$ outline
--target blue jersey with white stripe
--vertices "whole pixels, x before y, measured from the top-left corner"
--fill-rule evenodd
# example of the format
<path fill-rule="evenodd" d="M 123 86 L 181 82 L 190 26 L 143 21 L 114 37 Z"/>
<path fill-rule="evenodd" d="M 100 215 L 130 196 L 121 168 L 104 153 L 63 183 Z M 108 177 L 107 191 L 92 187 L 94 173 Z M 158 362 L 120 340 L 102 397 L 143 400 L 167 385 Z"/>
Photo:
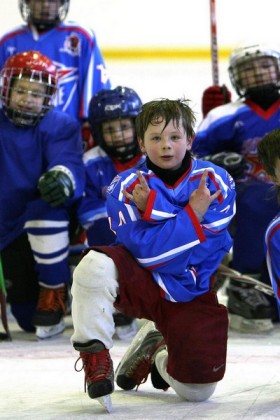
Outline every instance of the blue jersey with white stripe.
<path fill-rule="evenodd" d="M 267 110 L 263 110 L 255 103 L 249 100 L 240 99 L 235 102 L 220 106 L 209 112 L 199 127 L 194 141 L 192 150 L 200 157 L 226 151 L 232 151 L 242 154 L 246 160 L 246 165 L 243 174 L 236 179 L 237 203 L 236 222 L 233 226 L 234 236 L 232 267 L 243 273 L 257 273 L 264 272 L 265 257 L 263 243 L 266 228 L 271 220 L 279 211 L 279 205 L 275 194 L 271 190 L 272 184 L 259 161 L 257 151 L 257 146 L 260 140 L 269 132 L 280 127 L 280 99 L 276 100 Z"/>
<path fill-rule="evenodd" d="M 266 231 L 265 240 L 265 249 L 267 265 L 273 289 L 277 300 L 279 313 L 280 313 L 280 257 L 279 259 L 280 253 L 280 212 L 270 223 Z"/>
<path fill-rule="evenodd" d="M 40 197 L 38 186 L 38 182 L 41 175 L 53 168 L 64 168 L 71 173 L 75 188 L 73 197 L 64 203 L 70 205 L 82 196 L 84 190 L 85 174 L 82 158 L 82 142 L 78 123 L 66 114 L 52 109 L 35 127 L 16 127 L 5 115 L 0 109 L 0 187 L 1 195 L 0 218 L 0 250 L 4 248 L 22 233 L 24 224 L 27 205 Z"/>
<path fill-rule="evenodd" d="M 166 185 L 163 181 L 144 165 L 139 167 L 151 190 L 145 213 L 141 215 L 134 203 L 126 199 L 122 192 L 125 188 L 130 193 L 139 181 L 135 169 L 128 170 L 116 176 L 107 190 L 107 209 L 112 230 L 116 233 L 118 242 L 124 244 L 137 260 L 139 264 L 152 272 L 154 279 L 160 287 L 164 298 L 174 302 L 186 302 L 209 290 L 211 276 L 215 271 L 224 255 L 229 251 L 232 245 L 232 241 L 227 229 L 235 211 L 235 188 L 233 180 L 225 170 L 216 166 L 209 162 L 192 159 L 190 169 L 176 182 L 175 186 Z M 192 192 L 198 188 L 201 177 L 206 168 L 208 172 L 207 185 L 212 195 L 220 188 L 221 194 L 210 206 L 200 223 L 188 202 Z"/>
<path fill-rule="evenodd" d="M 92 30 L 82 27 L 78 23 L 70 21 L 66 21 L 48 31 L 38 34 L 35 28 L 24 25 L 18 27 L 5 34 L 0 40 L 0 69 L 4 64 L 6 59 L 12 55 L 29 50 L 37 50 L 51 59 L 58 68 L 59 80 L 59 89 L 56 101 L 56 107 L 60 110 L 66 112 L 70 115 L 78 120 L 83 120 L 87 118 L 88 112 L 88 105 L 92 96 L 102 89 L 110 88 L 110 83 L 101 52 L 97 43 L 96 36 Z"/>
<path fill-rule="evenodd" d="M 259 164 L 257 152 L 257 144 L 266 134 L 276 128 L 280 128 L 280 99 L 275 102 L 269 109 L 265 110 L 261 109 L 258 105 L 249 100 L 240 100 L 224 105 L 218 107 L 209 112 L 199 127 L 191 149 L 200 157 L 226 151 L 232 151 L 241 154 L 245 157 L 247 163 L 243 178 L 238 180 L 238 182 L 252 180 L 264 182 L 270 182 L 262 166 Z"/>
<path fill-rule="evenodd" d="M 78 209 L 78 216 L 80 224 L 86 229 L 93 225 L 98 220 L 105 218 L 107 219 L 106 198 L 106 190 L 117 173 L 119 172 L 116 167 L 112 159 L 100 146 L 96 146 L 84 153 L 83 157 L 86 173 L 86 183 L 85 194 Z M 137 166 L 145 160 L 144 156 L 139 156 L 126 163 L 126 167 Z"/>

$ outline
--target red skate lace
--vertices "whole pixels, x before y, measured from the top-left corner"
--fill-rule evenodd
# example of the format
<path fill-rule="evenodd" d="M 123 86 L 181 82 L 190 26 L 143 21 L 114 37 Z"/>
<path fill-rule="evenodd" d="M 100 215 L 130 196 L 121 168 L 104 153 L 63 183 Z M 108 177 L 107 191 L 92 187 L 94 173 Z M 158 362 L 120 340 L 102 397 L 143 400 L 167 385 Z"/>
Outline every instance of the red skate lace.
<path fill-rule="evenodd" d="M 97 353 L 80 352 L 80 356 L 77 360 L 74 366 L 75 370 L 79 373 L 83 368 L 85 372 L 85 379 L 84 388 L 86 393 L 86 384 L 88 384 L 102 380 L 107 378 L 112 375 L 112 362 L 108 351 L 109 350 L 105 349 Z M 81 369 L 77 369 L 77 364 L 81 359 L 83 363 Z"/>
<path fill-rule="evenodd" d="M 132 377 L 135 381 L 137 385 L 136 390 L 137 391 L 139 386 L 147 381 L 148 376 L 151 371 L 151 367 L 153 362 L 153 356 L 156 351 L 162 346 L 166 343 L 162 339 L 155 347 L 152 353 L 149 355 L 142 356 L 137 358 L 128 370 L 126 374 L 127 377 Z"/>
<path fill-rule="evenodd" d="M 61 287 L 56 289 L 50 289 L 42 287 L 40 290 L 39 296 L 39 300 L 37 306 L 37 310 L 44 311 L 54 312 L 55 311 L 61 309 L 65 312 L 65 287 Z"/>

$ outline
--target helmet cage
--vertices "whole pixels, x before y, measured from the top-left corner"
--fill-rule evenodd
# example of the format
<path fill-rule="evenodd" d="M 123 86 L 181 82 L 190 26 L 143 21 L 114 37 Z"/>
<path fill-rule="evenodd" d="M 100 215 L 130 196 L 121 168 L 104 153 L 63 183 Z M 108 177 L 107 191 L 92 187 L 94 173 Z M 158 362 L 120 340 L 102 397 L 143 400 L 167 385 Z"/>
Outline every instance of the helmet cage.
<path fill-rule="evenodd" d="M 7 116 L 14 124 L 24 126 L 32 126 L 37 124 L 50 110 L 54 105 L 55 97 L 57 89 L 57 71 L 51 60 L 37 51 L 27 51 L 29 52 L 19 53 L 7 59 L 0 73 L 0 98 L 2 102 L 3 110 Z M 32 112 L 15 108 L 10 105 L 11 94 L 15 81 L 20 79 L 23 79 L 35 84 L 45 87 L 44 92 L 39 95 L 44 97 L 40 112 Z M 35 94 L 37 92 L 32 90 Z"/>
<path fill-rule="evenodd" d="M 26 69 L 10 68 L 4 68 L 1 72 L 0 93 L 0 97 L 2 101 L 4 112 L 11 121 L 17 125 L 24 126 L 34 126 L 53 108 L 56 90 L 56 81 L 53 76 L 45 72 L 36 70 L 26 71 Z M 33 83 L 45 86 L 45 90 L 43 104 L 40 112 L 31 112 L 18 110 L 11 107 L 10 104 L 11 91 L 13 88 L 14 80 L 23 78 Z"/>
<path fill-rule="evenodd" d="M 24 21 L 35 26 L 44 27 L 48 26 L 53 27 L 64 20 L 68 13 L 70 0 L 56 0 L 61 2 L 58 8 L 56 16 L 54 19 L 43 19 L 45 18 L 36 19 L 33 14 L 34 12 L 30 4 L 30 0 L 19 0 L 19 7 L 21 15 Z"/>
<path fill-rule="evenodd" d="M 141 109 L 142 103 L 140 98 L 136 92 L 132 89 L 120 86 L 119 86 L 112 90 L 104 89 L 97 93 L 91 100 L 89 106 L 89 122 L 95 143 L 104 149 L 108 155 L 117 159 L 123 162 L 128 161 L 139 153 L 139 147 L 136 134 L 134 132 L 134 137 L 132 142 L 127 144 L 125 143 L 120 147 L 109 146 L 104 140 L 102 133 L 102 123 L 118 119 L 129 118 L 132 120 L 133 127 L 135 132 L 135 119 Z"/>
<path fill-rule="evenodd" d="M 231 82 L 238 95 L 241 97 L 245 97 L 249 89 L 262 89 L 267 86 L 274 86 L 278 88 L 280 83 L 280 52 L 275 50 L 264 47 L 260 45 L 252 46 L 238 49 L 233 52 L 230 58 L 230 65 L 228 69 Z M 261 59 L 262 58 L 268 58 L 273 59 L 275 65 L 275 69 L 277 74 L 277 79 L 275 83 L 275 78 L 271 77 L 271 81 L 266 82 L 260 81 L 256 81 L 250 85 L 250 81 L 246 78 L 246 86 L 245 86 L 243 77 L 241 77 L 241 73 L 246 74 L 246 70 L 242 70 L 242 67 L 248 63 Z"/>

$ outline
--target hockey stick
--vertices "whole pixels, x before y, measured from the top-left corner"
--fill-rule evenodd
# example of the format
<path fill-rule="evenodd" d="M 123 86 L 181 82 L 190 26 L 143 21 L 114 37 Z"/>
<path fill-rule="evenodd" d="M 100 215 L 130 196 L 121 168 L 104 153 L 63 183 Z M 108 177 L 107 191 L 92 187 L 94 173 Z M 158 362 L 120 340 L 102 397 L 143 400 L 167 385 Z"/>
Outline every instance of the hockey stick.
<path fill-rule="evenodd" d="M 6 292 L 5 283 L 2 264 L 1 258 L 1 254 L 0 257 L 0 295 L 1 319 L 3 327 L 5 331 L 5 333 L 0 333 L 0 340 L 12 340 L 8 325 L 7 317 L 6 302 Z"/>
<path fill-rule="evenodd" d="M 215 0 L 210 0 L 210 22 L 211 44 L 211 53 L 212 73 L 213 85 L 215 86 L 219 86 L 219 78 L 218 57 L 218 53 L 217 34 L 216 13 Z"/>
<path fill-rule="evenodd" d="M 273 296 L 274 296 L 274 292 L 271 286 L 267 285 L 256 279 L 247 275 L 241 273 L 223 264 L 220 264 L 217 271 L 217 274 L 223 276 L 224 278 L 228 278 L 234 280 L 239 281 L 243 283 L 251 284 L 254 288 L 268 295 Z"/>

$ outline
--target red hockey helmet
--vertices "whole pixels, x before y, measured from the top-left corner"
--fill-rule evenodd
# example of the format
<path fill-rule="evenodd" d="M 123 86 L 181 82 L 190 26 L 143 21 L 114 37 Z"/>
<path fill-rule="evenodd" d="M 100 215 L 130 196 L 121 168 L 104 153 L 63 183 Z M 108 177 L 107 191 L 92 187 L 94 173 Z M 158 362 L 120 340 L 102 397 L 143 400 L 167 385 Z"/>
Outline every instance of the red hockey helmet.
<path fill-rule="evenodd" d="M 57 88 L 57 71 L 56 67 L 50 59 L 39 52 L 33 50 L 16 54 L 7 59 L 0 73 L 1 80 L 0 87 L 0 97 L 2 101 L 4 111 L 10 120 L 17 125 L 30 126 L 37 124 L 38 121 L 45 116 L 54 105 L 54 101 Z M 25 79 L 37 85 L 43 85 L 45 89 L 43 104 L 42 108 L 39 114 L 34 112 L 21 111 L 13 109 L 10 105 L 11 90 L 16 79 Z"/>

